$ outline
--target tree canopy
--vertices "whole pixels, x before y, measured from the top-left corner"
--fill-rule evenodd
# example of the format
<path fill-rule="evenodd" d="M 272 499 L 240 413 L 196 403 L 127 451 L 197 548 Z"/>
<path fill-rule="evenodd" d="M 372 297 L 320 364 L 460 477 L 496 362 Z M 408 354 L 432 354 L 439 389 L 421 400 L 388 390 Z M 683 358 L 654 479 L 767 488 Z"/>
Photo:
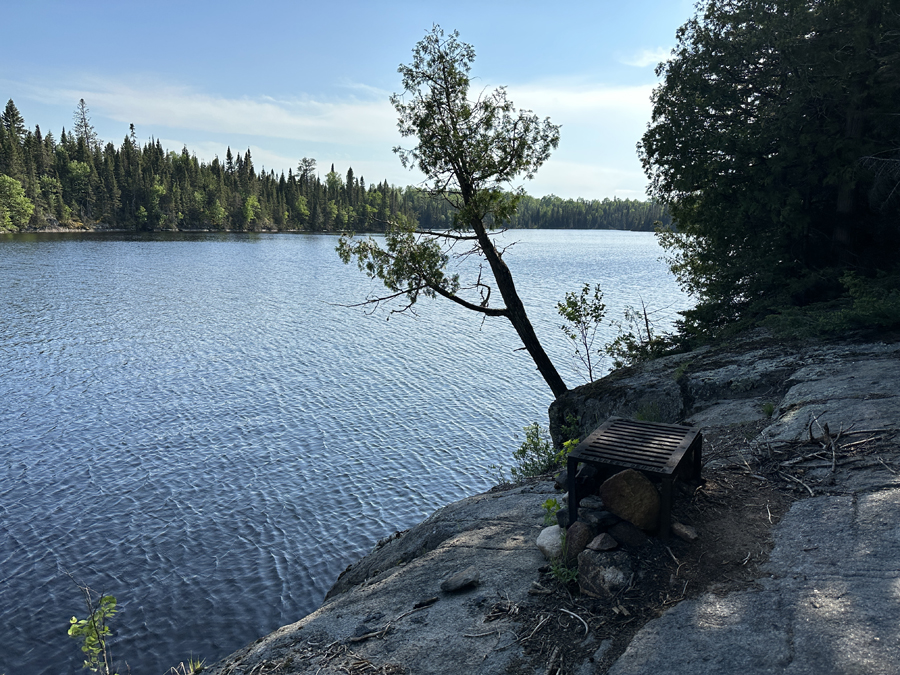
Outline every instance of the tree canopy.
<path fill-rule="evenodd" d="M 349 169 L 344 177 L 332 171 L 323 178 L 316 174 L 316 159 L 300 158 L 296 171 L 280 172 L 258 170 L 250 154 L 225 150 L 224 158 L 202 163 L 186 146 L 176 153 L 152 139 L 142 145 L 133 124 L 119 146 L 98 140 L 83 99 L 76 106 L 72 131 L 62 130 L 58 141 L 52 133 L 43 134 L 37 125 L 31 131 L 11 99 L 0 114 L 0 173 L 18 181 L 33 208 L 28 218 L 5 224 L 10 231 L 54 224 L 76 228 L 100 223 L 120 229 L 154 230 L 166 229 L 346 231 L 383 231 L 386 222 L 417 222 L 425 229 L 444 229 L 452 223 L 456 210 L 445 201 L 433 198 L 421 188 L 391 186 L 385 181 L 369 182 Z M 540 198 L 522 196 L 510 227 L 652 230 L 655 221 L 668 222 L 668 216 L 661 204 L 627 199 L 563 199 L 552 195 Z"/>
<path fill-rule="evenodd" d="M 845 292 L 839 281 L 847 271 L 869 276 L 896 266 L 900 247 L 900 192 L 897 188 L 900 151 L 900 15 L 895 2 L 884 0 L 707 0 L 679 31 L 673 55 L 656 70 L 663 80 L 654 92 L 652 120 L 638 147 L 654 199 L 667 205 L 679 231 L 662 235 L 681 284 L 699 300 L 697 308 L 685 313 L 689 330 L 714 331 L 731 322 L 762 315 L 776 308 L 828 300 Z"/>
<path fill-rule="evenodd" d="M 527 110 L 517 110 L 502 87 L 470 99 L 471 67 L 476 55 L 472 46 L 460 41 L 457 31 L 447 35 L 437 25 L 414 48 L 411 64 L 399 66 L 404 92 L 390 97 L 399 117 L 398 126 L 402 137 L 418 139 L 411 149 L 394 148 L 405 167 L 417 167 L 426 176 L 424 190 L 433 197 L 445 200 L 455 211 L 448 230 L 420 230 L 413 224 L 391 223 L 383 244 L 370 237 L 359 241 L 351 236 L 343 237 L 337 249 L 345 263 L 355 258 L 360 269 L 384 282 L 390 294 L 369 300 L 375 303 L 404 295 L 409 310 L 421 296 L 440 296 L 484 315 L 507 317 L 556 397 L 565 392 L 567 388 L 543 349 L 528 318 L 502 253 L 491 238 L 491 231 L 509 221 L 521 192 L 512 182 L 531 178 L 558 145 L 559 127 Z M 473 278 L 465 282 L 447 269 L 451 259 L 474 256 L 488 263 L 491 279 L 479 269 Z M 495 306 L 497 290 L 503 303 Z"/>

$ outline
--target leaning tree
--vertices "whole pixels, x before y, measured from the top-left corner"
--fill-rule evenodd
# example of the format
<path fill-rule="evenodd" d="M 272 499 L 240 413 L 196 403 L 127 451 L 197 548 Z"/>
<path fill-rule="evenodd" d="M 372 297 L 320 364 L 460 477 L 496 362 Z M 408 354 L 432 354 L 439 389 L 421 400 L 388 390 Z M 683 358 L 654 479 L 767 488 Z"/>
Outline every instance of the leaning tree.
<path fill-rule="evenodd" d="M 472 46 L 460 41 L 458 31 L 447 36 L 437 25 L 414 47 L 412 63 L 399 66 L 404 91 L 390 98 L 399 116 L 398 126 L 402 137 L 414 137 L 419 141 L 412 149 L 394 148 L 405 168 L 418 168 L 426 177 L 423 187 L 433 198 L 445 199 L 455 208 L 452 226 L 442 231 L 421 230 L 414 224 L 400 222 L 388 223 L 383 240 L 342 236 L 337 249 L 345 264 L 355 259 L 361 271 L 382 280 L 389 293 L 365 301 L 375 305 L 396 298 L 404 299 L 400 311 L 410 311 L 420 297 L 442 297 L 485 316 L 508 318 L 556 398 L 568 389 L 539 341 L 515 287 L 513 277 L 494 238 L 514 212 L 523 189 L 512 184 L 518 179 L 531 179 L 559 142 L 559 127 L 527 110 L 516 110 L 503 87 L 470 97 L 471 66 L 476 55 Z M 466 281 L 448 270 L 450 262 L 474 256 L 488 263 L 492 281 L 479 272 Z M 503 304 L 493 304 L 498 290 Z"/>

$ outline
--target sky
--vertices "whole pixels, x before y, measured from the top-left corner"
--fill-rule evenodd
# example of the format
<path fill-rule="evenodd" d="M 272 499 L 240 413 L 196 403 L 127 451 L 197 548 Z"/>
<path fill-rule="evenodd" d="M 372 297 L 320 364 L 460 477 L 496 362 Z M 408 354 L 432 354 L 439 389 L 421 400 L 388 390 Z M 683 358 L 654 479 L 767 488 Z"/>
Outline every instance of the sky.
<path fill-rule="evenodd" d="M 635 148 L 651 117 L 651 91 L 658 81 L 653 68 L 675 47 L 675 30 L 693 15 L 693 0 L 600 0 L 560 3 L 551 9 L 549 2 L 472 0 L 368 2 L 276 1 L 81 1 L 3 0 L 4 32 L 0 47 L 0 106 L 11 97 L 31 129 L 35 124 L 59 137 L 62 128 L 71 129 L 75 107 L 83 97 L 99 137 L 119 146 L 133 123 L 139 140 L 159 139 L 167 149 L 178 151 L 185 146 L 203 162 L 225 157 L 226 148 L 251 153 L 255 168 L 288 172 L 303 157 L 313 157 L 322 176 L 333 166 L 341 175 L 350 167 L 369 183 L 386 181 L 397 186 L 416 185 L 423 176 L 404 169 L 391 149 L 414 144 L 400 137 L 389 95 L 402 90 L 397 66 L 410 61 L 413 47 L 436 24 L 475 47 L 472 94 L 504 85 L 517 108 L 528 109 L 562 126 L 560 146 L 532 180 L 521 185 L 535 197 L 646 199 L 646 181 Z"/>

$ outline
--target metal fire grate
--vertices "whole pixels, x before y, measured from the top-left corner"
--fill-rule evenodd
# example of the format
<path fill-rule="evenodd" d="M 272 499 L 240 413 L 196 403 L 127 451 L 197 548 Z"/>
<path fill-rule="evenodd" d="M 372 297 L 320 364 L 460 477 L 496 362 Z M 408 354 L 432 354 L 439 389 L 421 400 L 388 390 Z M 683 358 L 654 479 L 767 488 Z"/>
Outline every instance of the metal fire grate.
<path fill-rule="evenodd" d="M 698 428 L 679 425 L 633 421 L 615 417 L 610 419 L 579 444 L 568 456 L 568 479 L 570 526 L 577 519 L 579 502 L 584 495 L 578 493 L 577 468 L 581 463 L 597 467 L 601 473 L 601 479 L 626 468 L 638 470 L 650 479 L 661 483 L 661 501 L 659 535 L 664 539 L 668 537 L 671 521 L 672 488 L 675 479 L 700 482 L 702 435 Z"/>

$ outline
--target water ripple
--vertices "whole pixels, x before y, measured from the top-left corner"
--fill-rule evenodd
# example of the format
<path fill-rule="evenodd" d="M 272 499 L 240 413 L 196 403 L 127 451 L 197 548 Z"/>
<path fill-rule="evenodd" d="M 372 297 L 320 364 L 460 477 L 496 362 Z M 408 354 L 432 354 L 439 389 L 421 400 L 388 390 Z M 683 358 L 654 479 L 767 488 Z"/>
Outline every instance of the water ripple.
<path fill-rule="evenodd" d="M 545 418 L 551 397 L 506 323 L 482 320 L 447 304 L 424 304 L 418 318 L 371 316 L 335 305 L 364 297 L 373 287 L 355 269 L 339 264 L 333 236 L 130 236 L 84 237 L 24 235 L 0 241 L 0 399 L 0 631 L 5 637 L 0 672 L 45 675 L 81 672 L 79 647 L 64 634 L 68 616 L 83 613 L 79 592 L 66 573 L 118 598 L 122 612 L 114 618 L 114 653 L 138 673 L 160 673 L 192 654 L 213 660 L 314 609 L 341 569 L 386 534 L 411 526 L 439 506 L 489 486 L 488 465 L 509 463 L 521 426 Z M 649 235 L 605 232 L 516 232 L 519 243 L 507 256 L 538 333 L 567 380 L 568 347 L 558 330 L 554 302 L 585 281 L 601 281 L 612 314 L 641 295 L 653 306 L 685 307 L 684 299 L 657 259 L 660 252 Z"/>

